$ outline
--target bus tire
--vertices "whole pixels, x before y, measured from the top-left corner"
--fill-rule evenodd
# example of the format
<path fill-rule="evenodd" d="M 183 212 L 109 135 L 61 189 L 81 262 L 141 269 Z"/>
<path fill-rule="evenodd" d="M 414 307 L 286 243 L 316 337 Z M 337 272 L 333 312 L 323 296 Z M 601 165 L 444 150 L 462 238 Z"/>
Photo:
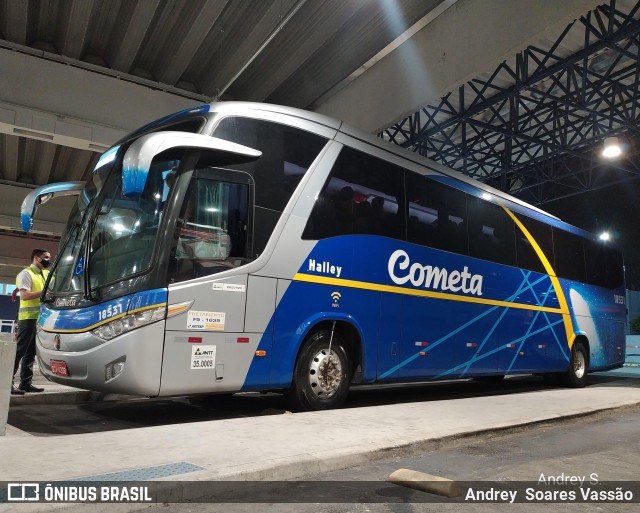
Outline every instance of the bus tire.
<path fill-rule="evenodd" d="M 287 393 L 287 398 L 294 411 L 305 411 L 330 409 L 338 407 L 343 403 L 348 393 L 352 375 L 352 368 L 349 356 L 345 350 L 343 341 L 339 334 L 335 332 L 331 341 L 331 330 L 321 330 L 312 334 L 307 340 L 297 360 L 294 371 L 292 383 Z M 329 356 L 329 346 L 331 342 L 331 353 Z"/>
<path fill-rule="evenodd" d="M 581 388 L 587 385 L 588 369 L 588 354 L 585 345 L 581 342 L 575 342 L 572 347 L 570 359 L 569 367 L 564 376 L 563 381 L 566 386 L 573 388 Z"/>

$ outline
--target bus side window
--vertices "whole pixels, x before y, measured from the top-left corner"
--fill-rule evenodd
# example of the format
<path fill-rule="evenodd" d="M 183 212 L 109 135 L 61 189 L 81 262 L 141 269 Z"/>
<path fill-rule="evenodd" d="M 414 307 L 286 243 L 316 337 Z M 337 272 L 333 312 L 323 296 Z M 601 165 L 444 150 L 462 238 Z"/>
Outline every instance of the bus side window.
<path fill-rule="evenodd" d="M 248 185 L 207 179 L 194 179 L 189 187 L 176 228 L 175 264 L 174 279 L 183 280 L 213 274 L 245 263 L 246 234 L 248 199 Z"/>
<path fill-rule="evenodd" d="M 600 242 L 585 240 L 584 245 L 586 272 L 586 281 L 591 284 L 602 286 L 607 286 L 606 265 L 606 255 L 605 251 L 608 249 L 603 242 Z"/>
<path fill-rule="evenodd" d="M 553 246 L 552 231 L 550 226 L 527 217 L 518 215 L 519 220 L 530 234 L 548 261 L 552 264 L 554 259 Z M 517 262 L 518 267 L 541 273 L 547 273 L 540 256 L 524 234 L 520 229 L 516 227 L 516 240 Z"/>
<path fill-rule="evenodd" d="M 404 208 L 405 200 L 403 186 L 405 169 L 346 146 L 341 152 L 314 206 L 302 236 L 303 239 L 317 240 L 335 236 L 351 234 L 367 234 L 384 236 L 404 240 L 406 228 Z"/>
<path fill-rule="evenodd" d="M 416 173 L 407 172 L 406 183 L 409 205 L 409 219 L 407 235 L 407 241 L 414 243 L 460 254 L 468 254 L 467 239 L 467 195 L 463 192 Z"/>
<path fill-rule="evenodd" d="M 229 165 L 230 169 L 245 171 L 253 177 L 255 184 L 255 200 L 253 221 L 252 258 L 262 253 L 284 209 L 302 178 L 327 142 L 325 137 L 294 127 L 268 121 L 238 117 L 223 118 L 214 131 L 213 136 L 244 145 L 262 151 L 262 157 L 249 163 Z"/>
<path fill-rule="evenodd" d="M 585 259 L 583 243 L 583 238 L 577 235 L 553 227 L 553 238 L 555 258 L 555 269 L 556 273 L 559 277 L 582 282 L 586 281 Z"/>
<path fill-rule="evenodd" d="M 624 286 L 625 277 L 624 276 L 624 266 L 622 254 L 621 252 L 613 248 L 605 248 L 605 261 L 604 265 L 606 269 L 604 286 L 611 288 L 615 288 Z"/>
<path fill-rule="evenodd" d="M 608 288 L 615 288 L 623 286 L 624 280 L 623 262 L 621 253 L 610 247 L 604 242 L 588 240 L 584 240 L 584 245 L 586 269 L 586 281 L 591 284 Z"/>
<path fill-rule="evenodd" d="M 515 224 L 505 211 L 499 206 L 482 199 L 469 197 L 469 246 L 470 256 L 487 260 L 502 264 L 516 266 L 516 255 Z"/>

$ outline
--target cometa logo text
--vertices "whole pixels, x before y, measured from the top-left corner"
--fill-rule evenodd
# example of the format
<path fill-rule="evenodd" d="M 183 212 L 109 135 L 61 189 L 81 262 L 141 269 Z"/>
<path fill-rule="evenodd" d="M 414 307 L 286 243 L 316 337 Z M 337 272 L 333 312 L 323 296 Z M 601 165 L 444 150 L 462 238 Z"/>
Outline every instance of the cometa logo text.
<path fill-rule="evenodd" d="M 483 276 L 478 274 L 470 274 L 466 265 L 461 272 L 457 270 L 450 271 L 445 268 L 441 268 L 416 262 L 412 264 L 409 256 L 404 250 L 396 250 L 391 255 L 388 262 L 388 272 L 393 282 L 401 286 L 409 282 L 415 286 L 445 291 L 460 292 L 482 296 L 482 290 Z"/>

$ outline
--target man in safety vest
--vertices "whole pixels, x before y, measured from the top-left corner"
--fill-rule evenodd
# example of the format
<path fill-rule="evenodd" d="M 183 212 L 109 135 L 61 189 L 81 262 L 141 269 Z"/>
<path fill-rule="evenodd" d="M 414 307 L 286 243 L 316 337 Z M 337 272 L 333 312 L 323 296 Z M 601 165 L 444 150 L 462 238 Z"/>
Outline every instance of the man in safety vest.
<path fill-rule="evenodd" d="M 48 272 L 47 268 L 51 265 L 51 254 L 45 249 L 38 248 L 32 251 L 31 260 L 31 265 L 20 272 L 16 279 L 16 286 L 20 291 L 20 304 L 18 317 L 17 348 L 13 376 L 21 363 L 20 382 L 19 388 L 12 385 L 11 394 L 21 395 L 27 392 L 43 392 L 43 388 L 36 387 L 32 384 L 33 374 L 33 365 L 36 353 L 36 325 L 40 309 L 41 298 Z"/>

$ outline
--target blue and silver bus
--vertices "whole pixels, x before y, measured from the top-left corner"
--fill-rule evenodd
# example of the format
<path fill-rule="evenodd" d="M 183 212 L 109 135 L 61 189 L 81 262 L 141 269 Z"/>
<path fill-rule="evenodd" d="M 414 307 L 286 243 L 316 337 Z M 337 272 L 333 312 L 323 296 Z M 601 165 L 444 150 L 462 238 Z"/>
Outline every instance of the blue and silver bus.
<path fill-rule="evenodd" d="M 38 323 L 37 352 L 40 369 L 50 380 L 78 388 L 151 397 L 233 393 L 243 391 L 283 391 L 297 410 L 334 408 L 343 402 L 351 385 L 470 378 L 500 379 L 506 375 L 537 373 L 577 388 L 586 384 L 588 372 L 620 367 L 624 361 L 626 313 L 623 258 L 610 244 L 519 200 L 334 119 L 296 109 L 254 103 L 220 102 L 195 108 L 158 120 L 128 135 L 101 156 L 88 183 L 49 184 L 29 193 L 22 206 L 23 227 L 28 230 L 38 204 L 55 195 L 77 195 L 47 286 Z"/>

